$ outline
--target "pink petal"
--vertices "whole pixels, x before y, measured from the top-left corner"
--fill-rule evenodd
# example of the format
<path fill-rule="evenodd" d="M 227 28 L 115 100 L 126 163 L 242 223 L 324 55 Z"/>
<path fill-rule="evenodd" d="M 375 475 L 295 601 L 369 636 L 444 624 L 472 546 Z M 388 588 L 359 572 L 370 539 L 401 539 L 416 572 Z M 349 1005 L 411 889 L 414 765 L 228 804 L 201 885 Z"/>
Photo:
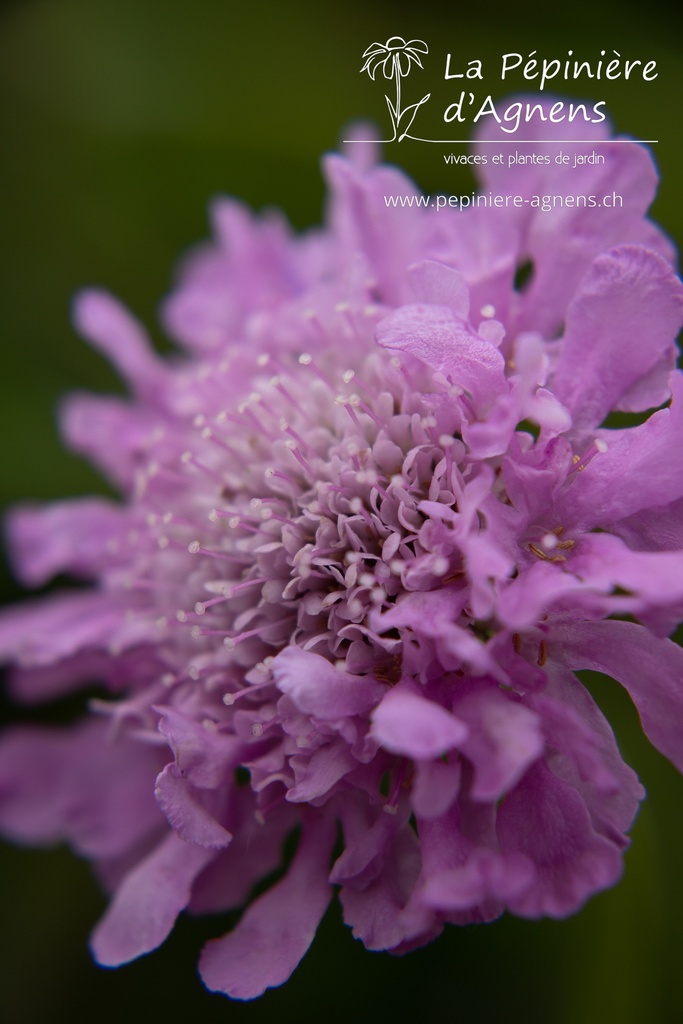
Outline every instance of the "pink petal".
<path fill-rule="evenodd" d="M 644 730 L 652 743 L 683 772 L 683 761 L 683 649 L 671 641 L 655 637 L 644 626 L 622 621 L 588 621 L 559 625 L 553 629 L 552 654 L 574 670 L 589 669 L 614 677 L 625 687 L 638 710 Z"/>
<path fill-rule="evenodd" d="M 332 721 L 349 716 L 366 714 L 381 700 L 387 688 L 370 676 L 354 676 L 338 670 L 325 658 L 290 645 L 274 658 L 271 667 L 278 689 L 290 697 L 300 711 L 324 721 Z"/>
<path fill-rule="evenodd" d="M 504 358 L 494 345 L 471 333 L 449 308 L 442 306 L 412 305 L 402 307 L 384 318 L 377 326 L 377 340 L 381 346 L 413 355 L 436 371 L 446 376 L 455 384 L 473 396 L 477 407 L 485 408 L 507 389 L 504 377 Z"/>
<path fill-rule="evenodd" d="M 631 516 L 654 505 L 666 505 L 683 497 L 683 446 L 679 443 L 683 432 L 683 375 L 677 370 L 671 377 L 672 402 L 670 407 L 656 412 L 642 425 L 627 429 L 600 431 L 600 438 L 608 449 L 597 454 L 579 474 L 557 495 L 556 506 L 562 524 L 587 529 Z"/>
<path fill-rule="evenodd" d="M 77 329 L 110 359 L 136 391 L 155 404 L 164 389 L 159 387 L 165 383 L 168 371 L 166 366 L 154 352 L 141 325 L 117 299 L 105 291 L 94 289 L 80 293 L 74 304 L 74 316 Z"/>
<path fill-rule="evenodd" d="M 234 998 L 246 1000 L 255 998 L 271 987 L 277 987 L 286 981 L 307 951 L 332 895 L 332 890 L 328 880 L 330 855 L 336 832 L 333 820 L 320 819 L 305 826 L 295 858 L 285 877 L 251 904 L 234 930 L 226 936 L 209 942 L 204 948 L 200 961 L 200 973 L 205 984 L 212 991 L 220 991 Z"/>
<path fill-rule="evenodd" d="M 534 863 L 537 872 L 535 885 L 508 901 L 509 908 L 516 914 L 532 918 L 542 916 L 563 917 L 577 910 L 590 895 L 615 883 L 621 875 L 622 865 L 619 847 L 596 833 L 591 824 L 586 806 L 574 788 L 554 775 L 544 762 L 538 762 L 527 773 L 515 789 L 506 797 L 498 811 L 497 830 L 502 854 L 523 854 Z"/>
<path fill-rule="evenodd" d="M 184 841 L 200 846 L 215 849 L 227 846 L 232 838 L 232 834 L 224 828 L 200 801 L 200 791 L 196 791 L 186 779 L 179 775 L 174 763 L 166 766 L 157 779 L 155 789 L 156 800 L 172 827 Z"/>
<path fill-rule="evenodd" d="M 479 801 L 495 801 L 516 784 L 524 772 L 544 751 L 545 743 L 538 716 L 518 702 L 503 695 L 497 688 L 489 687 L 484 688 L 480 685 L 470 687 L 454 704 L 454 710 L 468 728 L 468 735 L 460 746 L 461 753 L 474 764 L 475 774 L 470 793 L 471 799 Z"/>
<path fill-rule="evenodd" d="M 385 749 L 393 753 L 400 754 L 419 760 L 427 760 L 439 757 L 462 742 L 468 733 L 467 727 L 442 706 L 408 690 L 395 688 L 388 693 L 372 715 L 372 734 Z"/>
<path fill-rule="evenodd" d="M 122 623 L 122 612 L 110 594 L 93 591 L 59 594 L 41 600 L 29 601 L 5 611 L 0 615 L 0 660 L 14 659 L 19 665 L 38 666 L 73 656 L 82 650 L 106 647 L 111 643 Z"/>
<path fill-rule="evenodd" d="M 193 881 L 198 874 L 215 855 L 215 851 L 186 843 L 172 831 L 162 843 L 125 877 L 107 911 L 93 933 L 91 946 L 95 959 L 104 966 L 113 967 L 129 961 L 158 947 L 168 936 L 179 913 L 187 906 Z"/>
<path fill-rule="evenodd" d="M 620 407 L 638 411 L 662 404 L 669 396 L 668 378 L 676 357 L 675 339 L 683 318 L 683 286 L 667 263 L 653 252 L 636 246 L 622 246 L 596 258 L 567 313 L 566 326 L 560 357 L 556 367 L 553 388 L 555 395 L 572 413 L 574 433 L 580 434 L 599 425 L 610 410 Z M 656 369 L 658 378 L 652 381 L 645 405 L 621 402 L 638 382 Z"/>
<path fill-rule="evenodd" d="M 113 559 L 107 548 L 108 543 L 118 538 L 130 523 L 127 512 L 121 507 L 103 499 L 86 499 L 61 502 L 43 507 L 20 506 L 11 511 L 8 522 L 8 536 L 13 559 L 22 582 L 29 586 L 40 586 L 58 572 L 67 572 L 84 577 L 92 577 Z"/>

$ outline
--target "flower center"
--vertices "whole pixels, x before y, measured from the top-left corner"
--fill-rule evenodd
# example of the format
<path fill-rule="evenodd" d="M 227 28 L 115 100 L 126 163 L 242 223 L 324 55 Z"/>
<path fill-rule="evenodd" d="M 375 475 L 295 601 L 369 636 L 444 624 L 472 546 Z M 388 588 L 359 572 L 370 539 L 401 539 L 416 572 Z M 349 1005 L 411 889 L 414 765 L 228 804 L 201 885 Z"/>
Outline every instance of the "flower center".
<path fill-rule="evenodd" d="M 189 640 L 196 665 L 220 649 L 220 662 L 249 668 L 291 642 L 335 661 L 343 658 L 349 671 L 393 674 L 401 648 L 400 630 L 377 628 L 378 618 L 405 591 L 431 591 L 450 581 L 463 586 L 462 558 L 445 517 L 457 511 L 457 495 L 476 467 L 464 465 L 465 447 L 459 437 L 459 416 L 433 393 L 422 396 L 414 378 L 421 370 L 407 370 L 399 359 L 379 351 L 366 358 L 360 372 L 340 369 L 338 356 L 326 355 L 319 362 L 304 354 L 289 365 L 259 356 L 254 390 L 231 410 L 196 417 L 197 443 L 182 455 L 177 469 L 149 469 L 143 485 L 148 522 L 165 557 L 140 560 L 141 575 L 163 606 L 160 627 L 170 630 L 185 654 Z M 163 512 L 172 503 L 177 513 Z"/>

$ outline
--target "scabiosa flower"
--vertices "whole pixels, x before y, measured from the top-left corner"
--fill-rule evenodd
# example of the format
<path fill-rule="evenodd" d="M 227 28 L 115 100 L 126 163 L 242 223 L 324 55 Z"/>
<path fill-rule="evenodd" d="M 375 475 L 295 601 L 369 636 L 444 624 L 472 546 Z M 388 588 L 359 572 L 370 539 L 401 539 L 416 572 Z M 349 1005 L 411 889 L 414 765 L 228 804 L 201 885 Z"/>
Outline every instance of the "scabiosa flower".
<path fill-rule="evenodd" d="M 434 938 L 446 923 L 488 922 L 506 910 L 527 917 L 568 915 L 620 876 L 627 833 L 644 790 L 620 756 L 611 728 L 573 671 L 595 668 L 625 685 L 655 746 L 682 768 L 683 652 L 668 639 L 683 605 L 683 379 L 674 366 L 683 299 L 670 244 L 644 216 L 656 188 L 656 171 L 644 147 L 607 141 L 602 126 L 584 126 L 605 164 L 485 166 L 484 194 L 623 196 L 622 207 L 526 204 L 454 212 L 387 202 L 415 191 L 398 170 L 329 158 L 330 216 L 324 231 L 295 239 L 276 218 L 255 219 L 239 204 L 221 199 L 212 209 L 217 240 L 189 260 L 164 310 L 165 323 L 185 352 L 170 360 L 154 355 L 140 326 L 109 294 L 93 290 L 78 297 L 74 315 L 81 332 L 112 359 L 130 385 L 129 399 L 71 396 L 62 412 L 67 443 L 93 459 L 120 490 L 123 500 L 85 499 L 12 512 L 9 533 L 18 574 L 30 586 L 67 572 L 87 585 L 8 610 L 0 621 L 0 650 L 14 664 L 13 693 L 27 703 L 55 697 L 96 679 L 111 692 L 70 728 L 20 727 L 6 733 L 0 745 L 0 823 L 6 835 L 32 844 L 65 840 L 91 860 L 113 899 L 91 942 L 98 962 L 116 966 L 160 945 L 183 909 L 200 914 L 247 906 L 235 930 L 205 946 L 199 967 L 206 986 L 244 1000 L 284 982 L 306 951 L 336 888 L 352 932 L 369 948 L 404 952 Z M 294 832 L 297 848 L 283 875 L 249 903 L 255 885 L 281 866 L 283 841 Z M 612 410 L 641 413 L 639 425 L 616 429 L 607 420 Z M 525 287 L 514 286 L 522 264 L 533 268 Z M 545 123 L 549 141 L 564 126 Z"/>

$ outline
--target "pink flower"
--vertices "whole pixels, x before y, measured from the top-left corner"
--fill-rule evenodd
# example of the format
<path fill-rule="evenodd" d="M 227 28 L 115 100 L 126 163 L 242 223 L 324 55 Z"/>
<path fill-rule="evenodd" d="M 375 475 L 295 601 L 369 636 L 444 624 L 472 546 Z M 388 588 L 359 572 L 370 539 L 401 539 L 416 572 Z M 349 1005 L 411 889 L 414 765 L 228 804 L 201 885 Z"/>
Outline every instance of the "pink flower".
<path fill-rule="evenodd" d="M 0 651 L 13 664 L 15 697 L 33 703 L 99 679 L 111 694 L 69 730 L 34 727 L 7 731 L 0 746 L 0 826 L 22 843 L 67 840 L 94 863 L 113 899 L 91 942 L 96 959 L 111 967 L 163 943 L 182 909 L 203 913 L 244 906 L 255 884 L 280 865 L 283 840 L 298 829 L 296 853 L 285 875 L 250 904 L 233 932 L 206 945 L 199 966 L 207 987 L 246 1000 L 284 982 L 305 953 L 336 887 L 347 923 L 368 948 L 402 952 L 432 940 L 446 924 L 492 920 L 506 909 L 525 917 L 568 915 L 617 878 L 643 787 L 620 756 L 611 728 L 573 671 L 588 668 L 612 675 L 628 689 L 652 743 L 683 769 L 683 652 L 666 638 L 681 617 L 683 601 L 683 377 L 674 367 L 683 300 L 668 241 L 644 218 L 657 178 L 645 148 L 609 141 L 591 125 L 605 165 L 485 167 L 484 193 L 623 195 L 623 207 L 476 208 L 463 212 L 387 205 L 385 198 L 415 191 L 397 170 L 328 159 L 331 221 L 321 233 L 293 239 L 279 219 L 258 219 L 226 199 L 212 209 L 217 240 L 189 262 L 165 308 L 165 322 L 185 353 L 167 361 L 154 354 L 137 322 L 104 291 L 81 294 L 74 309 L 79 330 L 113 360 L 130 386 L 130 399 L 71 396 L 61 415 L 67 442 L 94 460 L 121 491 L 121 503 L 91 498 L 14 511 L 8 527 L 18 575 L 32 587 L 67 572 L 85 587 L 17 606 L 0 618 Z M 614 409 L 642 414 L 640 425 L 616 429 L 606 419 Z M 527 261 L 534 267 L 528 284 L 515 289 L 516 270 Z"/>

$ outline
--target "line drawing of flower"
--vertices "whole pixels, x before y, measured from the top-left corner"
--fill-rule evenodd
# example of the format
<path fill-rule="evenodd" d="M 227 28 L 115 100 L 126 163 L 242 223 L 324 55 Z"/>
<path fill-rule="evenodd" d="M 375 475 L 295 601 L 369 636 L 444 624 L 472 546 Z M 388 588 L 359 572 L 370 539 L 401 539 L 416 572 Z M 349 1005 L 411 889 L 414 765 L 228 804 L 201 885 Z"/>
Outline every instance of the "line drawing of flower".
<path fill-rule="evenodd" d="M 385 142 L 402 141 L 407 135 L 418 110 L 430 97 L 431 93 L 427 93 L 420 101 L 401 109 L 401 79 L 409 74 L 413 63 L 422 69 L 423 65 L 420 59 L 420 54 L 428 54 L 428 46 L 423 40 L 415 39 L 406 42 L 401 36 L 392 36 L 384 43 L 373 42 L 363 53 L 365 61 L 359 73 L 367 72 L 374 82 L 378 70 L 382 68 L 384 79 L 395 80 L 396 92 L 395 103 L 385 94 L 392 124 L 393 134 L 391 139 L 381 140 Z M 407 122 L 399 135 L 399 125 L 409 115 Z"/>

